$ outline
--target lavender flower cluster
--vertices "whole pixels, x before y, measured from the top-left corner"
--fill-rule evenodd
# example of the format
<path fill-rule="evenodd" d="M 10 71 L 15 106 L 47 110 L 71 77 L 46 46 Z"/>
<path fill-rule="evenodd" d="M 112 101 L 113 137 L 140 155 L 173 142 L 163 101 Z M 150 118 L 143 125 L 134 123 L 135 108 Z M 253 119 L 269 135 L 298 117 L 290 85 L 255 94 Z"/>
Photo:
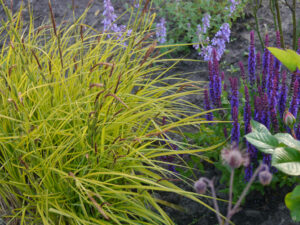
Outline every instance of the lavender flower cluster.
<path fill-rule="evenodd" d="M 229 24 L 227 23 L 222 24 L 219 30 L 215 35 L 211 41 L 208 37 L 204 40 L 203 41 L 203 37 L 207 32 L 207 31 L 210 26 L 210 18 L 211 18 L 209 14 L 207 14 L 203 17 L 202 22 L 202 28 L 200 24 L 197 25 L 197 33 L 198 39 L 202 46 L 201 52 L 198 53 L 203 57 L 205 61 L 209 61 L 213 60 L 213 49 L 215 49 L 217 53 L 217 60 L 219 61 L 224 53 L 224 52 L 226 48 L 226 42 L 228 43 L 230 39 L 230 34 L 231 32 Z M 234 11 L 235 11 L 237 6 L 240 2 L 235 0 L 230 0 L 230 9 L 229 16 L 231 16 Z M 193 46 L 197 51 L 199 48 L 199 44 Z"/>
<path fill-rule="evenodd" d="M 110 0 L 104 0 L 104 9 L 103 14 L 104 18 L 102 21 L 104 32 L 108 32 L 110 31 L 118 34 L 119 38 L 123 35 L 126 30 L 126 26 L 124 25 L 122 25 L 118 26 L 115 22 L 116 18 L 117 20 L 117 16 L 114 12 L 114 8 Z M 126 35 L 130 35 L 131 31 L 132 30 L 128 30 Z M 112 36 L 108 34 L 108 37 Z"/>
<path fill-rule="evenodd" d="M 284 113 L 287 109 L 296 119 L 298 116 L 300 97 L 300 71 L 289 74 L 281 67 L 281 64 L 265 47 L 262 58 L 260 52 L 256 53 L 254 39 L 254 31 L 250 32 L 250 40 L 248 64 L 248 77 L 246 75 L 243 63 L 239 61 L 242 90 L 241 88 L 239 93 L 238 78 L 230 78 L 231 91 L 228 95 L 230 100 L 232 125 L 231 132 L 231 143 L 239 144 L 241 134 L 246 134 L 251 132 L 250 120 L 253 119 L 265 125 L 271 131 L 275 133 L 287 131 L 292 132 L 282 123 Z M 220 77 L 220 73 L 217 61 L 217 51 L 212 49 L 212 59 L 208 62 L 209 72 L 209 87 L 205 97 L 205 109 L 221 108 L 220 100 L 221 92 L 226 91 L 226 85 Z M 248 155 L 249 154 L 251 163 L 245 168 L 245 180 L 249 181 L 253 173 L 253 169 L 258 165 L 258 153 L 254 146 L 245 141 Z M 263 154 L 263 163 L 270 166 L 271 162 L 271 156 L 267 154 Z M 294 127 L 296 136 L 300 141 L 300 122 Z M 239 115 L 243 111 L 243 116 L 244 130 L 240 130 Z M 280 39 L 278 31 L 275 42 L 277 47 L 280 47 Z M 265 35 L 265 46 L 269 47 L 269 36 Z M 212 120 L 215 115 L 210 114 L 206 116 L 206 120 Z M 239 99 L 243 96 L 245 100 L 243 105 L 239 105 Z"/>

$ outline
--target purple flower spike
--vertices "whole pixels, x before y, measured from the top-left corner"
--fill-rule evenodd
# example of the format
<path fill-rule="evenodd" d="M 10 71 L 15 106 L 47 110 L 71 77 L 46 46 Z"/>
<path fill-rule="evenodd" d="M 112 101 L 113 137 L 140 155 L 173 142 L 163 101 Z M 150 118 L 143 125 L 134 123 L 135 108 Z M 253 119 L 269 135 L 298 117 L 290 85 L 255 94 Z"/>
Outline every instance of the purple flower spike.
<path fill-rule="evenodd" d="M 239 105 L 238 92 L 238 79 L 236 78 L 230 78 L 231 88 L 232 92 L 231 97 L 231 112 L 233 124 L 233 127 L 231 133 L 231 143 L 239 144 L 240 129 L 240 126 L 238 122 L 238 109 Z"/>
<path fill-rule="evenodd" d="M 258 73 L 256 77 L 257 86 L 258 88 L 261 84 L 260 77 L 260 73 L 259 75 L 261 68 L 261 57 L 260 52 L 257 52 L 256 57 L 256 69 L 257 67 L 256 71 L 258 71 Z"/>
<path fill-rule="evenodd" d="M 279 131 L 279 126 L 277 117 L 276 108 L 277 102 L 276 104 L 277 98 L 276 100 L 277 93 L 276 89 L 277 83 L 277 79 L 278 78 L 274 77 L 273 82 L 274 87 L 273 88 L 271 96 L 270 105 L 270 115 L 272 123 L 272 126 L 275 133 L 278 133 Z"/>
<path fill-rule="evenodd" d="M 262 97 L 256 96 L 255 95 L 254 103 L 255 111 L 254 116 L 254 120 L 258 121 L 258 122 L 262 123 L 263 113 L 262 101 Z"/>
<path fill-rule="evenodd" d="M 251 109 L 249 97 L 249 91 L 247 86 L 245 86 L 245 99 L 244 116 L 245 130 L 245 134 L 247 134 L 251 132 L 250 119 L 251 121 Z"/>
<path fill-rule="evenodd" d="M 250 43 L 249 50 L 248 65 L 248 69 L 249 77 L 251 88 L 253 88 L 255 81 L 255 70 L 256 64 L 255 55 L 254 38 L 254 31 L 251 31 L 250 34 Z"/>
<path fill-rule="evenodd" d="M 261 105 L 262 103 L 262 117 L 261 121 L 269 130 L 270 124 L 269 111 L 269 107 L 268 98 L 267 94 L 265 93 L 263 97 L 262 95 Z"/>
<path fill-rule="evenodd" d="M 166 22 L 165 18 L 161 18 L 160 22 L 158 24 L 157 22 L 156 29 L 156 34 L 158 41 L 162 44 L 166 42 L 167 33 L 166 32 Z"/>
<path fill-rule="evenodd" d="M 269 45 L 269 38 L 268 34 L 266 34 L 265 39 L 265 47 L 263 57 L 263 64 L 262 68 L 263 66 L 262 77 L 262 87 L 263 91 L 265 90 L 267 81 L 267 75 L 269 72 L 269 59 L 270 53 L 268 49 L 267 48 Z"/>
<path fill-rule="evenodd" d="M 249 166 L 245 168 L 245 177 L 244 177 L 246 182 L 249 182 L 253 174 L 253 165 L 251 164 L 249 164 Z"/>
<path fill-rule="evenodd" d="M 299 101 L 298 97 L 299 85 L 298 79 L 297 78 L 293 86 L 293 95 L 292 99 L 290 103 L 290 107 L 289 110 L 295 117 L 296 119 L 297 117 Z"/>
<path fill-rule="evenodd" d="M 211 108 L 209 98 L 208 90 L 204 90 L 204 98 L 205 110 L 207 111 L 211 110 Z M 212 121 L 213 119 L 213 115 L 211 111 L 209 114 L 208 112 L 205 116 L 207 121 Z"/>
<path fill-rule="evenodd" d="M 208 62 L 209 72 L 209 84 L 210 98 L 214 106 L 215 105 L 215 101 L 214 103 L 215 97 L 215 92 L 214 88 L 215 86 L 214 82 L 215 82 L 213 71 L 213 65 L 211 61 Z"/>
<path fill-rule="evenodd" d="M 298 40 L 298 48 L 297 53 L 300 54 L 300 37 Z"/>
<path fill-rule="evenodd" d="M 295 131 L 295 133 L 298 141 L 299 139 L 300 141 L 300 122 L 299 122 L 297 127 Z"/>
<path fill-rule="evenodd" d="M 282 74 L 282 81 L 280 91 L 279 100 L 278 109 L 280 116 L 280 118 L 283 118 L 283 116 L 286 106 L 287 92 L 286 79 L 286 75 L 287 77 L 286 71 L 283 71 Z"/>
<path fill-rule="evenodd" d="M 240 133 L 240 126 L 238 120 L 238 108 L 234 106 L 232 109 L 232 115 L 233 125 L 231 133 L 231 141 L 232 145 L 233 143 L 237 145 L 238 145 L 239 141 Z"/>
<path fill-rule="evenodd" d="M 273 78 L 273 74 L 274 70 L 273 71 L 274 60 L 274 56 L 272 55 L 270 55 L 269 60 L 269 67 L 268 71 L 269 71 L 267 78 L 267 92 L 268 96 L 270 96 L 272 88 L 273 88 L 273 84 L 272 82 Z"/>
<path fill-rule="evenodd" d="M 246 85 L 246 79 L 244 66 L 242 62 L 240 60 L 239 64 L 240 70 L 240 74 L 243 81 L 244 85 Z"/>

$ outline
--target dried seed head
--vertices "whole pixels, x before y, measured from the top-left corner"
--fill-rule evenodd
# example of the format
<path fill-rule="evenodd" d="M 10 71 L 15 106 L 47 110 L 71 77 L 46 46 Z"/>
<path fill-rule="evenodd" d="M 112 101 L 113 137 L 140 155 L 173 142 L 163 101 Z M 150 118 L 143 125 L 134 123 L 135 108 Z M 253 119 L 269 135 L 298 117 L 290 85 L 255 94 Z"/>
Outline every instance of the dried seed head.
<path fill-rule="evenodd" d="M 244 166 L 246 167 L 249 166 L 250 162 L 249 154 L 243 151 L 240 151 L 237 145 L 236 144 L 232 144 L 229 148 L 224 148 L 221 152 L 221 157 L 224 163 L 229 165 L 232 169 L 238 168 L 243 165 Z"/>
<path fill-rule="evenodd" d="M 265 170 L 259 173 L 259 180 L 261 184 L 265 186 L 270 184 L 272 179 L 272 174 L 267 170 Z"/>
<path fill-rule="evenodd" d="M 194 187 L 194 188 L 198 194 L 205 194 L 207 187 L 207 185 L 204 179 L 205 178 L 200 178 L 199 180 L 195 182 Z"/>

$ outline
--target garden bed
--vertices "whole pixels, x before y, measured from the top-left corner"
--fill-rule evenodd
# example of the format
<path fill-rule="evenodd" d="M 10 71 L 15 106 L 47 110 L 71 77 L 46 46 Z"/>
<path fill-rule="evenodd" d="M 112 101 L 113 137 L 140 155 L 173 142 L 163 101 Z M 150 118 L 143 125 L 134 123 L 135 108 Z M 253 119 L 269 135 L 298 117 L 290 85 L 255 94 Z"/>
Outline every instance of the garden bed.
<path fill-rule="evenodd" d="M 293 187 L 275 188 L 277 189 L 266 188 L 264 196 L 259 192 L 252 192 L 247 196 L 246 205 L 244 205 L 242 211 L 235 215 L 232 220 L 235 224 L 242 225 L 294 225 L 298 224 L 291 220 L 289 211 L 284 204 L 284 198 L 285 194 L 291 191 Z M 164 209 L 177 225 L 191 225 L 195 224 L 208 225 L 212 225 L 217 223 L 214 213 L 198 203 L 170 193 L 158 193 L 153 194 L 164 200 L 182 206 L 187 212 L 179 212 L 170 208 Z M 224 66 L 225 74 L 230 74 L 226 70 L 231 68 L 227 65 L 232 65 L 237 68 L 237 64 L 241 59 L 246 66 L 247 57 L 244 53 L 248 51 L 249 39 L 249 32 L 255 24 L 250 12 L 245 12 L 245 17 L 237 20 L 233 25 L 231 38 L 233 41 L 227 45 L 228 52 L 224 57 Z M 71 1 L 52 0 L 54 15 L 59 25 L 64 20 L 73 20 L 73 13 L 72 9 L 74 7 L 75 17 L 81 15 L 86 7 L 88 1 L 84 0 L 75 0 L 73 6 Z M 208 81 L 207 62 L 180 62 L 171 73 L 192 73 L 185 78 L 197 81 Z M 35 18 L 35 26 L 39 25 L 46 21 L 50 22 L 49 17 L 48 0 L 30 0 L 33 7 L 33 14 Z M 93 26 L 96 30 L 101 30 L 103 26 L 101 22 L 103 7 L 102 1 L 94 1 L 93 5 L 85 20 L 87 24 Z M 261 18 L 261 28 L 264 33 L 266 25 L 271 32 L 273 29 L 271 15 L 267 9 L 267 3 L 264 3 L 264 7 L 259 12 L 259 18 Z M 198 176 L 216 177 L 216 190 L 224 188 L 224 184 L 220 184 L 218 181 L 221 176 L 220 172 L 213 166 L 208 164 L 205 168 L 205 174 L 197 173 Z M 283 9 L 282 15 L 284 28 L 285 40 L 291 40 L 291 26 L 288 9 Z M 124 0 L 112 1 L 119 16 L 124 10 L 123 6 Z M 193 103 L 202 106 L 202 99 L 201 95 L 191 95 L 188 100 Z M 186 186 L 181 183 L 174 183 L 188 191 L 193 191 L 192 185 Z M 194 51 L 186 58 L 197 59 L 201 59 L 196 52 Z M 18 11 L 21 1 L 15 1 L 13 7 L 14 11 Z M 225 213 L 226 204 L 222 204 L 221 211 Z M 3 10 L 0 10 L 0 17 L 5 17 Z M 28 21 L 30 17 L 24 13 L 24 19 Z M 210 200 L 204 198 L 201 200 L 211 204 Z M 271 36 L 270 40 L 275 40 L 275 36 L 270 32 Z M 226 195 L 222 194 L 218 197 L 226 199 Z M 126 21 L 126 16 L 119 21 Z M 133 1 L 126 1 L 130 4 Z M 236 71 L 235 75 L 239 75 Z M 288 42 L 289 46 L 292 43 Z"/>

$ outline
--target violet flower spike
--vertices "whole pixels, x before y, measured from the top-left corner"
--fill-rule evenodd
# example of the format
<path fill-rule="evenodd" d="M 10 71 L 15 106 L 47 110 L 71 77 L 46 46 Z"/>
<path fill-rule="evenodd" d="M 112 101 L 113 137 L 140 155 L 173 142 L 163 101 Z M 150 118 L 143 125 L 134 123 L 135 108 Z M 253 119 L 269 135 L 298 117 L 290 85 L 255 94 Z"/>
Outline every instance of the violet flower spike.
<path fill-rule="evenodd" d="M 269 59 L 270 53 L 268 49 L 267 48 L 269 45 L 269 38 L 268 34 L 266 34 L 265 39 L 265 47 L 263 57 L 263 61 L 262 70 L 263 68 L 262 75 L 262 90 L 264 91 L 266 87 L 267 79 L 267 75 L 269 72 Z"/>
<path fill-rule="evenodd" d="M 244 66 L 242 62 L 240 60 L 239 64 L 240 70 L 240 75 L 243 81 L 244 85 L 246 85 L 246 79 Z"/>
<path fill-rule="evenodd" d="M 286 79 L 286 75 L 287 77 L 286 71 L 283 71 L 282 74 L 282 80 L 281 85 L 279 98 L 278 109 L 280 117 L 281 118 L 283 118 L 283 115 L 286 108 L 287 92 Z"/>
<path fill-rule="evenodd" d="M 256 62 L 255 55 L 254 38 L 254 31 L 251 31 L 250 34 L 250 43 L 249 50 L 248 65 L 248 69 L 250 84 L 252 89 L 254 88 L 255 78 L 255 72 Z"/>
<path fill-rule="evenodd" d="M 211 110 L 210 102 L 209 99 L 208 90 L 204 90 L 204 98 L 205 110 L 207 111 Z M 207 121 L 211 121 L 213 120 L 213 116 L 212 112 L 209 112 L 208 114 L 207 112 L 205 116 Z"/>
<path fill-rule="evenodd" d="M 232 111 L 232 117 L 233 123 L 232 123 L 233 125 L 231 133 L 231 141 L 232 145 L 234 143 L 238 144 L 239 143 L 240 133 L 240 126 L 238 120 L 238 108 L 235 106 L 233 106 Z"/>
<path fill-rule="evenodd" d="M 295 117 L 296 119 L 297 117 L 299 101 L 298 96 L 299 87 L 299 83 L 298 79 L 296 79 L 294 84 L 293 87 L 293 94 L 292 99 L 290 103 L 290 107 L 289 110 Z"/>

